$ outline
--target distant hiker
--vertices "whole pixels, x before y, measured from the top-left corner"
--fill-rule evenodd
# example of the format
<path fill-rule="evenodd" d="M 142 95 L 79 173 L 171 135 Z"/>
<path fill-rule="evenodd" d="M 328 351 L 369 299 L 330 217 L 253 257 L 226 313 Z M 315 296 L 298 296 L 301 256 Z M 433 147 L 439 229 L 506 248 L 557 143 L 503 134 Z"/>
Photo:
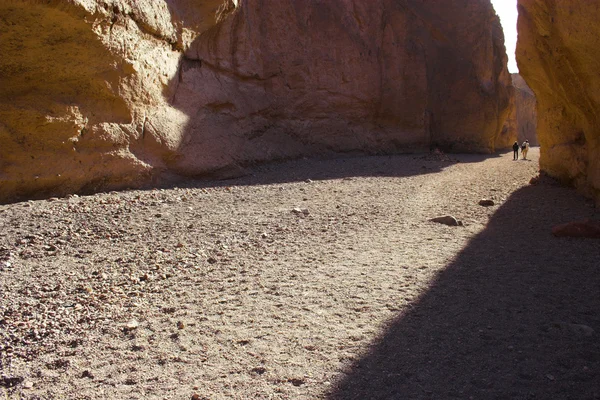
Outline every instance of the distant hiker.
<path fill-rule="evenodd" d="M 529 148 L 529 144 L 528 140 L 525 140 L 521 146 L 521 150 L 523 158 L 524 159 L 526 159 Z"/>
<path fill-rule="evenodd" d="M 512 147 L 513 149 L 513 160 L 518 160 L 519 146 L 518 141 L 515 141 Z"/>

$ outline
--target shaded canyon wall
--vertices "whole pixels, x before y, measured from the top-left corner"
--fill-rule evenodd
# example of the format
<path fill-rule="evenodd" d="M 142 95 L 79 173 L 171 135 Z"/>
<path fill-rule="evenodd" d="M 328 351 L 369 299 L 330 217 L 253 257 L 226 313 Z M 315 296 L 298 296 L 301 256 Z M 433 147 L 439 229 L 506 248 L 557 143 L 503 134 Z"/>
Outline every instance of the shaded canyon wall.
<path fill-rule="evenodd" d="M 428 149 L 432 145 L 455 151 L 492 152 L 501 144 L 501 129 L 508 112 L 510 78 L 507 71 L 502 29 L 488 0 L 430 1 L 355 0 L 311 1 L 241 0 L 236 8 L 231 1 L 171 0 L 6 0 L 0 4 L 0 52 L 0 201 L 139 186 L 181 175 L 192 176 L 236 174 L 240 166 L 256 162 L 317 154 L 346 152 L 385 153 Z"/>
<path fill-rule="evenodd" d="M 535 93 L 538 103 L 538 137 L 541 148 L 540 168 L 549 174 L 577 187 L 586 194 L 600 201 L 600 122 L 598 118 L 600 110 L 600 59 L 598 55 L 600 51 L 600 3 L 593 1 L 558 0 L 518 0 L 519 9 L 517 59 L 521 74 Z"/>
<path fill-rule="evenodd" d="M 535 95 L 520 75 L 516 73 L 511 74 L 512 85 L 509 115 L 505 122 L 501 138 L 505 138 L 504 147 L 509 149 L 516 140 L 520 145 L 527 139 L 531 146 L 538 146 L 537 133 L 537 105 Z M 499 144 L 497 147 L 502 148 Z"/>

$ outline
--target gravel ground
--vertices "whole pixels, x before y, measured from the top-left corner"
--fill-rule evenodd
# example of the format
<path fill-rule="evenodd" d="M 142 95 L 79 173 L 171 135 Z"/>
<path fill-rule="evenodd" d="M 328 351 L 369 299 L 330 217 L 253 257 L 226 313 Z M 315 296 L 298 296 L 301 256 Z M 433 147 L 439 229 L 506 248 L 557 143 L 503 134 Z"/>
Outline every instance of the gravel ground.
<path fill-rule="evenodd" d="M 528 181 L 537 174 L 538 148 L 532 148 L 529 160 L 512 161 L 512 153 L 493 156 L 432 154 L 293 161 L 256 168 L 248 177 L 222 182 L 183 182 L 176 188 L 120 192 L 0 205 L 0 396 L 19 399 L 503 399 L 600 399 L 600 297 L 600 252 L 597 240 L 552 238 L 550 230 L 555 224 L 600 216 L 600 211 L 573 191 L 544 180 L 533 186 Z M 453 214 L 463 226 L 445 226 L 428 219 Z M 478 204 L 482 198 L 495 202 L 487 208 Z"/>

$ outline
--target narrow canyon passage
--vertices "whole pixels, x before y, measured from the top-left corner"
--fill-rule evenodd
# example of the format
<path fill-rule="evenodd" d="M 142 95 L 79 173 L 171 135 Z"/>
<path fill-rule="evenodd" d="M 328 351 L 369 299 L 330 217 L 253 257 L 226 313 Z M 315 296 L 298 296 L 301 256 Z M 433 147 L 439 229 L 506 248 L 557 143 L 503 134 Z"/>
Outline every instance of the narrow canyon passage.
<path fill-rule="evenodd" d="M 598 253 L 595 241 L 555 239 L 549 232 L 554 224 L 598 216 L 598 210 L 573 191 L 547 182 L 528 185 L 537 172 L 539 149 L 532 148 L 529 160 L 512 161 L 512 153 L 495 156 L 426 154 L 295 161 L 259 167 L 248 177 L 211 184 L 188 183 L 176 188 L 120 192 L 0 205 L 0 275 L 1 393 L 24 398 L 190 398 L 196 393 L 200 399 L 261 398 L 292 399 L 438 398 L 590 398 L 599 395 L 600 348 L 595 336 L 598 330 Z M 465 226 L 451 227 L 427 221 L 432 217 L 454 214 Z M 481 198 L 493 199 L 495 206 L 479 206 Z"/>

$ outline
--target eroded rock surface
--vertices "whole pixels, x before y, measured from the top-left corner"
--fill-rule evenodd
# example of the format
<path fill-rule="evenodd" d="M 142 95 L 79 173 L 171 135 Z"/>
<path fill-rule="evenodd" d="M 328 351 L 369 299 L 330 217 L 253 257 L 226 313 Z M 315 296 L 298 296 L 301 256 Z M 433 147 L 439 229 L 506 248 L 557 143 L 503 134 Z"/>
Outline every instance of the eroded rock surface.
<path fill-rule="evenodd" d="M 515 73 L 511 75 L 512 84 L 510 100 L 510 110 L 503 129 L 503 133 L 499 138 L 504 139 L 501 143 L 497 143 L 497 148 L 510 148 L 516 139 L 520 145 L 527 139 L 531 146 L 538 146 L 537 135 L 536 131 L 537 125 L 536 96 L 519 74 Z"/>
<path fill-rule="evenodd" d="M 600 17 L 600 8 L 596 2 L 568 0 L 519 0 L 519 39 L 517 51 L 517 60 L 521 74 L 535 93 L 538 103 L 538 138 L 542 151 L 540 167 L 550 175 L 576 186 L 587 194 L 600 200 L 600 127 L 598 116 L 600 105 L 600 80 L 597 72 L 600 68 L 598 53 L 600 49 L 600 27 L 597 22 Z"/>
<path fill-rule="evenodd" d="M 197 176 L 211 173 L 220 176 L 238 175 L 243 164 L 329 152 L 397 152 L 438 146 L 449 150 L 487 152 L 494 150 L 508 111 L 508 75 L 501 28 L 489 1 L 388 1 L 281 2 L 273 0 L 244 0 L 235 7 L 231 0 L 194 1 L 190 0 L 72 0 L 68 1 L 10 0 L 0 3 L 0 50 L 4 56 L 0 59 L 0 201 L 138 186 L 176 175 Z"/>
<path fill-rule="evenodd" d="M 509 119 L 514 119 L 518 143 L 522 143 L 527 139 L 531 146 L 538 146 L 537 133 L 537 119 L 536 100 L 535 95 L 524 80 L 519 74 L 511 74 L 514 91 L 515 113 L 509 116 Z"/>
<path fill-rule="evenodd" d="M 0 201 L 67 193 L 133 186 L 148 182 L 156 169 L 164 169 L 161 158 L 177 145 L 181 128 L 189 118 L 170 106 L 164 92 L 177 72 L 182 49 L 203 29 L 214 23 L 216 13 L 221 1 L 135 1 L 131 0 L 19 1 L 8 0 L 1 3 L 0 76 Z"/>

